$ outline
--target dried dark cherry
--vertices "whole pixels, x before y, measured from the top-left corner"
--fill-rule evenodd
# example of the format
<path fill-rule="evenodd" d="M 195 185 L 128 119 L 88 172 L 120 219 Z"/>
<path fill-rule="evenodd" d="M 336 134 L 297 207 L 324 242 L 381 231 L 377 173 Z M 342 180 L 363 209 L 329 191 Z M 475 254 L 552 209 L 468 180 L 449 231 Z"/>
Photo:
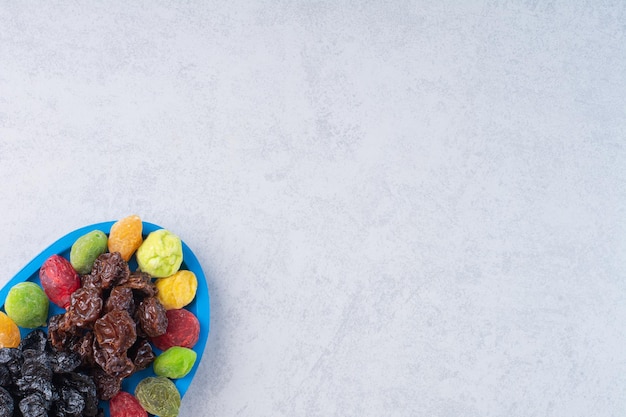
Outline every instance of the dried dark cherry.
<path fill-rule="evenodd" d="M 137 338 L 136 329 L 136 324 L 126 310 L 113 310 L 103 316 L 94 323 L 94 333 L 99 346 L 112 352 L 119 353 L 127 351 L 135 342 Z"/>
<path fill-rule="evenodd" d="M 103 305 L 103 301 L 98 291 L 90 288 L 81 288 L 72 293 L 72 300 L 67 313 L 70 324 L 83 328 L 90 328 L 93 323 L 99 318 Z"/>
<path fill-rule="evenodd" d="M 108 312 L 115 310 L 126 310 L 131 316 L 134 312 L 135 308 L 133 293 L 132 289 L 128 287 L 116 286 L 111 291 L 109 297 L 106 302 L 105 307 L 105 311 Z"/>
<path fill-rule="evenodd" d="M 132 360 L 135 366 L 135 370 L 142 370 L 148 367 L 154 361 L 155 357 L 151 344 L 145 339 L 138 339 L 137 341 L 129 351 L 128 354 Z"/>
<path fill-rule="evenodd" d="M 130 275 L 130 271 L 127 263 L 121 256 L 119 252 L 114 252 L 110 253 L 105 253 L 99 256 L 95 261 L 90 275 L 97 277 L 102 289 L 107 289 L 115 285 L 126 281 Z"/>
<path fill-rule="evenodd" d="M 167 323 L 168 323 L 165 309 L 158 299 L 154 297 L 149 297 L 142 301 L 137 309 L 137 319 L 144 333 L 149 337 L 156 337 L 165 333 L 167 329 Z"/>

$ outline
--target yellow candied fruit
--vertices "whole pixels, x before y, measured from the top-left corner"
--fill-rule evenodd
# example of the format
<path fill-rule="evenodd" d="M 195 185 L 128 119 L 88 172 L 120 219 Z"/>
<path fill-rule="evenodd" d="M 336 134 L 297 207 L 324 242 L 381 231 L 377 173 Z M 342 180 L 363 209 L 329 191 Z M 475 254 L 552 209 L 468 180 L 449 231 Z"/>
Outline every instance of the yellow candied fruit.
<path fill-rule="evenodd" d="M 170 276 L 157 279 L 155 284 L 158 290 L 157 297 L 166 310 L 180 309 L 192 302 L 196 294 L 197 288 L 197 279 L 194 273 L 188 270 L 181 270 Z"/>
<path fill-rule="evenodd" d="M 108 240 L 108 248 L 109 252 L 119 252 L 124 260 L 127 262 L 143 242 L 142 235 L 142 222 L 140 217 L 136 215 L 132 215 L 119 220 L 112 225 Z"/>
<path fill-rule="evenodd" d="M 4 313 L 0 311 L 0 348 L 17 348 L 21 342 L 21 338 L 19 329 L 15 322 Z"/>

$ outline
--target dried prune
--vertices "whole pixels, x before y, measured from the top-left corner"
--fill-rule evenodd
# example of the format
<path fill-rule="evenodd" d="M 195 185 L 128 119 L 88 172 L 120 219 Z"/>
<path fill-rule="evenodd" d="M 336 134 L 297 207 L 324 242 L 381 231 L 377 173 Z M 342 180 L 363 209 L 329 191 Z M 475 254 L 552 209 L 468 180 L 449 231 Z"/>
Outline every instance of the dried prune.
<path fill-rule="evenodd" d="M 105 311 L 109 312 L 113 310 L 126 310 L 131 316 L 134 312 L 135 307 L 133 293 L 132 289 L 128 287 L 116 286 L 111 291 L 109 297 L 106 301 L 105 306 Z"/>
<path fill-rule="evenodd" d="M 60 417 L 81 417 L 85 406 L 85 400 L 79 391 L 72 387 L 65 385 L 60 388 L 60 399 L 56 403 L 56 415 Z"/>
<path fill-rule="evenodd" d="M 119 252 L 115 252 L 111 253 L 105 253 L 99 256 L 95 261 L 90 276 L 98 277 L 98 281 L 102 289 L 107 289 L 119 283 L 124 282 L 128 279 L 130 273 L 128 265 L 121 256 Z"/>
<path fill-rule="evenodd" d="M 14 402 L 13 398 L 9 392 L 4 388 L 0 386 L 0 417 L 12 417 L 14 410 Z"/>
<path fill-rule="evenodd" d="M 152 281 L 152 279 L 150 275 L 146 273 L 137 271 L 131 274 L 126 282 L 120 283 L 123 287 L 127 287 L 133 289 L 138 298 L 142 298 L 155 296 L 157 292 L 156 286 Z"/>
<path fill-rule="evenodd" d="M 22 352 L 21 350 L 14 348 L 0 348 L 0 364 L 5 365 L 9 372 L 11 380 L 13 381 L 21 376 Z"/>
<path fill-rule="evenodd" d="M 167 321 L 166 310 L 158 300 L 154 297 L 149 297 L 142 301 L 137 309 L 137 317 L 140 325 L 144 333 L 149 337 L 156 337 L 165 333 L 167 329 Z"/>
<path fill-rule="evenodd" d="M 137 337 L 136 330 L 136 324 L 126 310 L 113 310 L 103 316 L 94 323 L 94 333 L 100 347 L 115 353 L 123 352 L 129 349 L 135 342 Z"/>
<path fill-rule="evenodd" d="M 98 409 L 98 401 L 95 384 L 93 378 L 83 374 L 73 372 L 64 375 L 59 380 L 59 386 L 68 386 L 73 388 L 80 393 L 84 400 L 85 405 L 83 411 L 83 415 L 88 416 L 96 416 Z"/>
<path fill-rule="evenodd" d="M 31 393 L 38 393 L 45 401 L 47 409 L 48 403 L 53 399 L 53 387 L 51 379 L 48 379 L 42 376 L 24 376 L 16 381 L 16 385 L 20 391 L 21 395 L 25 396 Z"/>
<path fill-rule="evenodd" d="M 94 336 L 92 332 L 88 332 L 79 339 L 71 347 L 72 351 L 79 355 L 82 365 L 86 367 L 92 367 L 95 363 L 94 355 L 93 350 Z"/>
<path fill-rule="evenodd" d="M 6 365 L 2 364 L 0 364 L 0 386 L 6 386 L 12 383 L 12 379 L 8 369 Z"/>
<path fill-rule="evenodd" d="M 132 374 L 135 369 L 132 360 L 127 356 L 126 352 L 116 352 L 101 348 L 94 348 L 94 355 L 95 361 L 102 369 L 106 373 L 114 377 L 120 378 L 124 378 Z"/>
<path fill-rule="evenodd" d="M 72 300 L 67 313 L 68 319 L 70 324 L 82 328 L 89 327 L 99 318 L 103 305 L 103 301 L 99 294 L 96 290 L 88 288 L 81 288 L 72 294 Z"/>
<path fill-rule="evenodd" d="M 71 294 L 79 288 L 81 284 L 80 279 L 78 274 L 69 261 L 64 257 L 55 254 L 48 258 L 42 265 L 39 271 L 39 276 L 43 289 L 50 301 L 61 307 L 66 309 L 69 305 L 71 300 Z"/>
<path fill-rule="evenodd" d="M 49 405 L 47 401 L 46 401 L 40 393 L 36 392 L 24 397 L 19 403 L 19 409 L 24 416 L 33 417 L 49 417 L 47 412 Z"/>
<path fill-rule="evenodd" d="M 121 388 L 121 383 L 122 379 L 108 374 L 101 369 L 97 367 L 93 368 L 92 375 L 96 386 L 97 394 L 98 398 L 102 400 L 109 400 L 119 392 Z"/>
<path fill-rule="evenodd" d="M 44 352 L 46 347 L 47 337 L 44 331 L 40 329 L 37 329 L 32 331 L 27 335 L 23 339 L 19 347 L 22 351 L 29 350 L 34 350 L 38 352 Z"/>
<path fill-rule="evenodd" d="M 53 372 L 58 373 L 71 372 L 80 366 L 82 362 L 81 357 L 78 353 L 65 351 L 59 351 L 54 353 L 52 358 L 50 362 Z"/>
<path fill-rule="evenodd" d="M 155 357 L 151 344 L 145 339 L 139 339 L 128 352 L 129 356 L 132 360 L 136 370 L 142 370 L 146 368 L 154 361 Z"/>
<path fill-rule="evenodd" d="M 22 376 L 28 378 L 32 376 L 36 376 L 41 377 L 47 380 L 51 380 L 53 374 L 53 370 L 51 367 L 51 361 L 50 354 L 46 352 L 37 352 L 33 350 L 27 350 L 23 352 L 24 360 L 22 364 Z"/>
<path fill-rule="evenodd" d="M 48 340 L 53 347 L 58 350 L 62 350 L 69 345 L 70 341 L 76 332 L 75 326 L 71 326 L 67 318 L 66 314 L 59 314 L 51 317 L 48 322 Z"/>
<path fill-rule="evenodd" d="M 136 398 L 132 395 L 121 390 L 118 394 L 109 401 L 110 417 L 147 417 L 147 413 Z"/>

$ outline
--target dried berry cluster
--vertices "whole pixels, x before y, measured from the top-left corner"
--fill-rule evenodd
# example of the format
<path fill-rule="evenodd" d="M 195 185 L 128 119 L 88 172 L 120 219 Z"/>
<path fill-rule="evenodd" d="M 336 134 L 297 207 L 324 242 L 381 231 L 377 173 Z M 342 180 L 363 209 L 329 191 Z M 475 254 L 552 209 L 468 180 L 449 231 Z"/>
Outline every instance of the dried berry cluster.
<path fill-rule="evenodd" d="M 118 252 L 101 254 L 96 260 L 90 273 L 81 277 L 82 286 L 72 294 L 70 305 L 65 313 L 51 317 L 48 324 L 48 338 L 53 347 L 60 351 L 69 351 L 77 353 L 81 357 L 82 366 L 89 370 L 95 381 L 99 398 L 105 400 L 112 398 L 120 389 L 122 380 L 135 372 L 146 368 L 151 364 L 155 357 L 148 339 L 164 334 L 167 329 L 167 318 L 165 309 L 155 296 L 157 292 L 150 275 L 140 272 L 130 273 L 128 265 Z"/>
<path fill-rule="evenodd" d="M 80 357 L 72 352 L 61 352 L 53 350 L 47 342 L 45 333 L 41 330 L 35 330 L 25 337 L 18 348 L 0 348 L 0 417 L 22 416 L 35 417 L 54 415 L 60 417 L 103 416 L 103 411 L 99 409 L 95 383 L 91 377 L 74 371 L 81 365 Z"/>

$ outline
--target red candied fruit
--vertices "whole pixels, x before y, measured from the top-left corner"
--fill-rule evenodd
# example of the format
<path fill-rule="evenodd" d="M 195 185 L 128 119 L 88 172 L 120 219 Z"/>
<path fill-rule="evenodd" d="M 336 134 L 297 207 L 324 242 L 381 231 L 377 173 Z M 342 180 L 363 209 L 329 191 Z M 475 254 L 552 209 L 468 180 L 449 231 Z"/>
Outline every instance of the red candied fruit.
<path fill-rule="evenodd" d="M 65 309 L 70 305 L 71 299 L 71 295 L 82 285 L 78 274 L 70 263 L 70 261 L 63 257 L 55 254 L 50 257 L 44 262 L 39 271 L 39 276 L 43 290 L 51 302 Z"/>
<path fill-rule="evenodd" d="M 110 417 L 147 417 L 148 415 L 135 397 L 129 393 L 121 391 L 109 400 Z"/>
<path fill-rule="evenodd" d="M 197 343 L 199 337 L 200 327 L 197 317 L 192 313 L 185 309 L 166 310 L 168 322 L 166 333 L 160 336 L 151 338 L 151 340 L 158 349 L 164 351 L 171 347 L 176 346 L 191 348 Z"/>

